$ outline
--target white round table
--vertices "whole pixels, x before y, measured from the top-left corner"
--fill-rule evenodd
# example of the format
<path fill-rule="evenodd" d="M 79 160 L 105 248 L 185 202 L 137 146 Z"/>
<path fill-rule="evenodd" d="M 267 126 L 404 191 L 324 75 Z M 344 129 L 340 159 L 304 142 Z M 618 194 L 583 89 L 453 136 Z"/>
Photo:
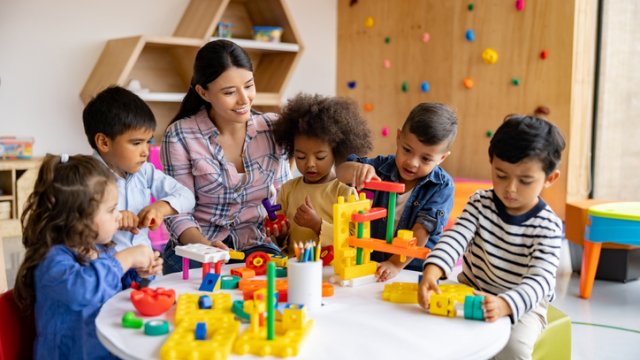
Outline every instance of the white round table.
<path fill-rule="evenodd" d="M 298 359 L 410 359 L 414 358 L 437 359 L 487 359 L 499 352 L 507 343 L 510 333 L 510 322 L 505 316 L 494 323 L 430 315 L 416 305 L 390 303 L 381 299 L 384 283 L 374 283 L 353 288 L 336 286 L 334 297 L 323 298 L 323 305 L 320 309 L 307 313 L 316 323 L 302 345 Z M 169 335 L 159 336 L 146 336 L 142 329 L 126 329 L 121 326 L 121 317 L 126 311 L 136 311 L 129 299 L 131 289 L 119 293 L 105 303 L 96 319 L 97 335 L 102 344 L 115 355 L 124 359 L 158 359 L 160 349 Z M 201 282 L 201 269 L 191 269 L 189 280 L 182 280 L 182 273 L 176 273 L 160 277 L 149 285 L 154 288 L 161 287 L 174 289 L 178 293 L 197 293 Z M 418 273 L 410 271 L 403 271 L 391 282 L 417 282 Z M 160 318 L 170 321 L 173 331 L 174 306 L 167 312 L 159 316 L 144 319 Z M 325 281 L 334 272 L 329 266 L 324 271 Z M 231 292 L 235 298 L 240 299 L 242 294 L 237 290 L 221 290 Z M 256 356 L 240 356 L 231 354 L 230 358 L 241 358 L 260 359 Z M 223 266 L 222 273 L 227 275 L 231 266 Z"/>

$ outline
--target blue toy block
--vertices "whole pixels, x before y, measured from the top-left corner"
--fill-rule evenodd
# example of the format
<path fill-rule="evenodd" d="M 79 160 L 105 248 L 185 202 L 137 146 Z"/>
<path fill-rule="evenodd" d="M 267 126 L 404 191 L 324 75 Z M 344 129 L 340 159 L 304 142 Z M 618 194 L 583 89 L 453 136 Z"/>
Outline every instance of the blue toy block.
<path fill-rule="evenodd" d="M 203 279 L 203 280 L 199 288 L 200 291 L 206 291 L 213 292 L 217 285 L 220 277 L 220 274 L 211 273 L 207 273 Z"/>
<path fill-rule="evenodd" d="M 206 340 L 207 330 L 207 324 L 204 322 L 198 322 L 197 324 L 196 322 L 195 335 L 195 339 L 198 340 Z"/>
<path fill-rule="evenodd" d="M 199 309 L 211 309 L 212 307 L 212 301 L 209 295 L 201 295 L 198 300 L 198 303 Z"/>

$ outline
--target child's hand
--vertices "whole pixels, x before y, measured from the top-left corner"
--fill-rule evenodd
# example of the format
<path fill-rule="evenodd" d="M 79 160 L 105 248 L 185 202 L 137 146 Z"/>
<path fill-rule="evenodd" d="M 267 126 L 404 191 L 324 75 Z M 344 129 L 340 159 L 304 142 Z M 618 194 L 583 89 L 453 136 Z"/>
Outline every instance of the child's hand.
<path fill-rule="evenodd" d="M 121 217 L 119 223 L 119 230 L 128 231 L 134 234 L 138 234 L 139 232 L 138 226 L 139 220 L 137 215 L 127 210 L 122 210 L 124 211 L 120 211 Z"/>
<path fill-rule="evenodd" d="M 403 268 L 403 266 L 395 263 L 391 261 L 385 261 L 378 264 L 378 267 L 375 275 L 377 282 L 383 282 L 391 279 L 395 277 Z"/>
<path fill-rule="evenodd" d="M 368 164 L 355 163 L 358 165 L 354 167 L 353 178 L 351 184 L 359 191 L 364 187 L 364 183 L 373 180 L 381 180 L 377 175 L 374 167 Z"/>
<path fill-rule="evenodd" d="M 140 211 L 138 215 L 139 221 L 137 225 L 138 227 L 143 228 L 147 227 L 151 230 L 155 230 L 161 225 L 163 220 L 165 216 L 170 215 L 176 213 L 167 202 L 163 201 L 156 201 L 156 202 L 144 208 Z"/>
<path fill-rule="evenodd" d="M 290 226 L 288 219 L 284 218 L 282 222 L 280 222 L 280 226 L 275 226 L 265 227 L 265 230 L 267 237 L 275 237 L 280 238 L 284 237 L 289 234 Z"/>
<path fill-rule="evenodd" d="M 299 206 L 294 217 L 294 222 L 299 226 L 308 228 L 312 230 L 319 236 L 321 230 L 322 220 L 315 210 L 308 195 L 306 195 L 304 204 Z"/>
<path fill-rule="evenodd" d="M 493 295 L 480 291 L 474 290 L 474 295 L 480 295 L 484 297 L 483 306 L 485 321 L 489 322 L 493 322 L 502 317 L 510 315 L 512 313 L 511 309 L 506 301 L 500 297 Z"/>
<path fill-rule="evenodd" d="M 135 269 L 138 275 L 143 278 L 147 278 L 152 276 L 161 274 L 162 272 L 163 259 L 160 257 L 160 253 L 158 251 L 154 251 L 153 253 L 155 257 L 150 267 L 146 268 L 137 268 Z"/>
<path fill-rule="evenodd" d="M 131 268 L 138 269 L 151 269 L 156 258 L 154 253 L 151 248 L 145 245 L 135 245 L 137 246 L 130 247 L 116 253 L 114 256 L 121 264 L 125 271 Z"/>
<path fill-rule="evenodd" d="M 418 304 L 425 310 L 429 308 L 429 299 L 432 292 L 440 295 L 441 291 L 437 284 L 437 280 L 443 275 L 443 271 L 437 266 L 432 264 L 428 264 L 424 269 L 422 279 L 419 285 L 418 290 Z"/>

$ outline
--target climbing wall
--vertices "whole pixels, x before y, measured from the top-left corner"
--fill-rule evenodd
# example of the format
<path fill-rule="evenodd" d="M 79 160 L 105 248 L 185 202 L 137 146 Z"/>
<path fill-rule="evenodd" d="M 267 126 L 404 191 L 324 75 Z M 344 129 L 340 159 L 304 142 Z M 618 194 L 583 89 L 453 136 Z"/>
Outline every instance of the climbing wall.
<path fill-rule="evenodd" d="M 411 0 L 396 1 L 338 0 L 338 57 L 337 94 L 351 97 L 359 102 L 375 136 L 373 154 L 395 153 L 395 138 L 397 131 L 412 108 L 418 103 L 431 101 L 447 103 L 456 110 L 459 118 L 459 135 L 443 167 L 453 176 L 477 179 L 491 179 L 487 151 L 490 137 L 506 115 L 514 113 L 531 114 L 538 106 L 549 110 L 548 119 L 558 125 L 566 138 L 575 137 L 577 141 L 563 155 L 563 160 L 572 157 L 574 174 L 568 174 L 567 160 L 562 162 L 563 176 L 545 197 L 559 214 L 564 212 L 564 202 L 571 192 L 578 198 L 586 196 L 587 181 L 582 170 L 588 162 L 587 154 L 590 143 L 590 119 L 591 93 L 572 88 L 572 83 L 581 76 L 592 75 L 592 53 L 586 53 L 581 61 L 575 54 L 579 46 L 593 40 L 593 34 L 587 40 L 574 35 L 575 29 L 595 28 L 595 9 L 586 6 L 582 0 L 555 1 L 551 0 L 526 1 L 500 0 L 471 1 Z M 569 181 L 572 189 L 566 189 Z"/>

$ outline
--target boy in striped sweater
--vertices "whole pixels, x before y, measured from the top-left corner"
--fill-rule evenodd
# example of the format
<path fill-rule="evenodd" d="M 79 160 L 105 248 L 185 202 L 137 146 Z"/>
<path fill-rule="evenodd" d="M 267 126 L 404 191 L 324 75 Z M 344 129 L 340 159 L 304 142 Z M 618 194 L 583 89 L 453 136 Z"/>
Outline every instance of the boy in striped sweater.
<path fill-rule="evenodd" d="M 558 167 L 565 142 L 558 128 L 546 120 L 532 116 L 511 115 L 507 117 L 491 140 L 489 148 L 493 189 L 477 191 L 469 200 L 462 214 L 451 229 L 447 231 L 425 261 L 423 275 L 419 288 L 419 305 L 426 309 L 431 291 L 440 292 L 436 281 L 451 272 L 457 260 L 463 256 L 463 269 L 458 277 L 459 281 L 476 289 L 477 294 L 484 296 L 483 308 L 486 321 L 492 322 L 503 316 L 509 316 L 512 324 L 511 336 L 505 348 L 497 355 L 496 359 L 531 359 L 533 347 L 546 322 L 547 305 L 554 297 L 555 279 L 563 235 L 562 222 L 549 206 L 540 197 L 542 190 L 553 184 L 560 175 Z"/>

